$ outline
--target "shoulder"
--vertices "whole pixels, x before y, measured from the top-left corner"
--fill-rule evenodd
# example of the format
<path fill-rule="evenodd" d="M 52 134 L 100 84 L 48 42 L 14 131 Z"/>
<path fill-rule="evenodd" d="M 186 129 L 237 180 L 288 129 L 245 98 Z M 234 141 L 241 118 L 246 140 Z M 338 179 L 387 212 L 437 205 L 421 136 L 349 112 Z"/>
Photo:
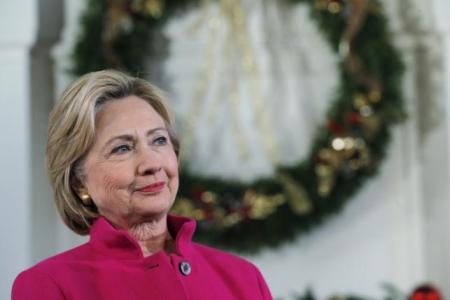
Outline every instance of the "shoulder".
<path fill-rule="evenodd" d="M 193 243 L 196 250 L 200 255 L 208 257 L 209 259 L 222 261 L 225 264 L 230 265 L 236 265 L 240 267 L 251 268 L 256 268 L 252 263 L 245 259 L 241 257 L 231 253 L 221 250 L 196 243 Z"/>
<path fill-rule="evenodd" d="M 212 264 L 216 267 L 223 267 L 227 269 L 238 270 L 251 273 L 259 272 L 257 268 L 254 264 L 247 260 L 243 258 L 228 252 L 203 245 L 197 243 L 193 243 L 198 256 L 199 255 L 204 259 L 208 261 L 208 263 Z"/>
<path fill-rule="evenodd" d="M 243 290 L 251 290 L 252 295 L 260 295 L 259 299 L 272 299 L 270 292 L 262 274 L 258 268 L 251 262 L 243 258 L 233 254 L 206 246 L 195 243 L 193 243 L 194 247 L 196 250 L 196 256 L 200 257 L 203 265 L 202 267 L 207 267 L 210 272 L 217 274 L 236 288 L 239 287 Z"/>
<path fill-rule="evenodd" d="M 87 244 L 85 244 L 50 257 L 25 270 L 18 275 L 14 281 L 12 289 L 12 299 L 63 299 L 63 295 L 58 282 L 58 278 L 60 278 L 61 274 L 64 274 L 73 262 L 81 260 L 87 256 Z"/>
<path fill-rule="evenodd" d="M 16 278 L 13 285 L 12 289 L 11 300 L 34 299 L 64 299 L 62 291 L 56 282 L 52 277 L 50 273 L 37 266 L 31 268 L 20 273 Z"/>

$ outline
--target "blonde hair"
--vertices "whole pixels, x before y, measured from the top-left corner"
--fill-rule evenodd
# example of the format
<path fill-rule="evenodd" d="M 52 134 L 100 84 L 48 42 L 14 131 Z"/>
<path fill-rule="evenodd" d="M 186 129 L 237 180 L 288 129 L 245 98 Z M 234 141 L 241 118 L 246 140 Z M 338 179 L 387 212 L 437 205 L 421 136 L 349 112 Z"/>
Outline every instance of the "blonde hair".
<path fill-rule="evenodd" d="M 57 208 L 65 224 L 76 233 L 84 235 L 88 233 L 93 222 L 99 215 L 94 203 L 84 204 L 78 194 L 78 190 L 81 186 L 82 166 L 83 159 L 94 142 L 96 113 L 102 105 L 110 101 L 121 99 L 128 96 L 134 95 L 148 102 L 163 119 L 169 132 L 170 138 L 177 156 L 179 152 L 179 143 L 173 127 L 173 120 L 159 89 L 142 79 L 132 77 L 122 72 L 111 70 L 106 70 L 85 74 L 66 89 L 53 109 L 49 118 L 47 148 L 46 152 L 47 168 L 50 181 L 54 191 L 54 195 Z"/>

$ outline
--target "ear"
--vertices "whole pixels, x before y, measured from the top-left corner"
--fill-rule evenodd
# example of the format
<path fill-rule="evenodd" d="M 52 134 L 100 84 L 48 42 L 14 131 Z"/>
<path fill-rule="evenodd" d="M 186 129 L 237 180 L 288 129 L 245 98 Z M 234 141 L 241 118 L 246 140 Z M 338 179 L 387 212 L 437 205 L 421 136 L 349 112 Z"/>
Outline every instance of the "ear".
<path fill-rule="evenodd" d="M 70 179 L 70 184 L 72 191 L 74 191 L 77 195 L 79 198 L 83 198 L 81 196 L 86 193 L 89 194 L 87 189 L 84 185 L 81 179 L 76 176 L 77 175 L 72 175 Z"/>

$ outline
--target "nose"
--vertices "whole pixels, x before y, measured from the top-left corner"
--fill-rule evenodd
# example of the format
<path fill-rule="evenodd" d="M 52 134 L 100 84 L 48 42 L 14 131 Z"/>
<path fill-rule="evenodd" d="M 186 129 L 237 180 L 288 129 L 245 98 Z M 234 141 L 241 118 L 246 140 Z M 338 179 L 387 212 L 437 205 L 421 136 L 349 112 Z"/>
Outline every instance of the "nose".
<path fill-rule="evenodd" d="M 147 149 L 141 149 L 138 154 L 137 161 L 137 172 L 139 176 L 151 175 L 155 174 L 159 171 L 161 170 L 161 159 L 160 155 L 159 155 L 150 149 L 146 148 Z"/>

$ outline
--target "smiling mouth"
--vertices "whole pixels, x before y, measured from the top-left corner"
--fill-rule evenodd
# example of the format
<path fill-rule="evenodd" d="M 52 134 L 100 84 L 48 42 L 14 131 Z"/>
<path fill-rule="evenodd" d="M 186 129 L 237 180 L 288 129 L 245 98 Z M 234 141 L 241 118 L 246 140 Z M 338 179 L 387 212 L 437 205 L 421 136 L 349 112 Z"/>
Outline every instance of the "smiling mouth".
<path fill-rule="evenodd" d="M 151 184 L 142 188 L 138 189 L 138 191 L 146 193 L 157 193 L 163 190 L 164 186 L 165 186 L 165 182 L 163 181 L 159 182 L 156 183 L 152 184 Z"/>

